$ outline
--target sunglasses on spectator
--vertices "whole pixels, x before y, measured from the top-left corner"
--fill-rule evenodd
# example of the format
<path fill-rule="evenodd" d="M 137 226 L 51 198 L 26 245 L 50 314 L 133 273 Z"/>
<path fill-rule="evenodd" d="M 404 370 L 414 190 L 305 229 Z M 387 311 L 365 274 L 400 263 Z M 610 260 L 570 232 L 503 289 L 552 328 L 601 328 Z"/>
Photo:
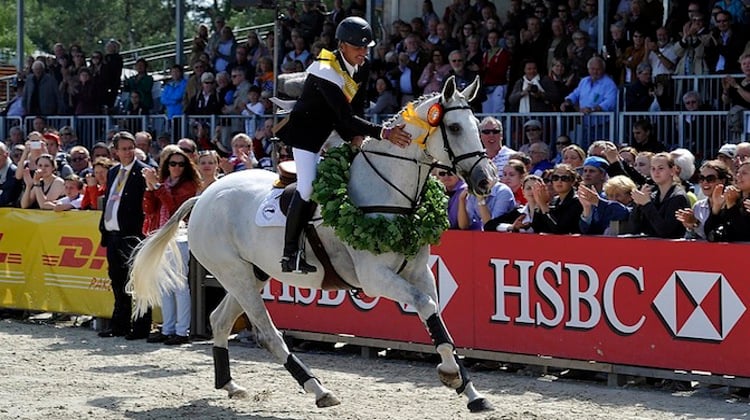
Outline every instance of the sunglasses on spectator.
<path fill-rule="evenodd" d="M 483 134 L 498 134 L 502 131 L 498 129 L 482 129 L 481 132 Z"/>
<path fill-rule="evenodd" d="M 189 153 L 194 153 L 195 151 L 195 150 L 188 148 L 182 148 L 182 147 L 179 149 L 186 153 L 191 154 Z"/>
<path fill-rule="evenodd" d="M 720 179 L 718 176 L 714 175 L 706 175 L 708 176 L 699 175 L 698 177 L 698 181 L 701 182 L 705 182 L 703 181 L 710 183 L 716 182 L 719 178 Z"/>
<path fill-rule="evenodd" d="M 558 141 L 557 140 L 556 145 L 561 145 L 566 146 L 571 144 L 571 142 L 562 141 Z"/>
<path fill-rule="evenodd" d="M 551 184 L 552 182 L 553 181 L 549 178 L 543 178 L 543 182 L 546 184 Z"/>
<path fill-rule="evenodd" d="M 89 158 L 83 157 L 73 157 L 75 158 L 71 158 L 71 162 L 77 163 L 78 162 L 86 161 Z"/>
<path fill-rule="evenodd" d="M 171 167 L 184 167 L 186 166 L 186 162 L 184 161 L 169 161 L 168 164 Z"/>
<path fill-rule="evenodd" d="M 572 182 L 573 180 L 574 179 L 570 176 L 566 175 L 555 175 L 557 174 L 550 176 L 551 181 L 554 182 L 560 181 L 565 182 Z"/>
<path fill-rule="evenodd" d="M 541 129 L 536 127 L 530 127 L 525 129 L 526 132 L 535 131 L 541 131 Z"/>
<path fill-rule="evenodd" d="M 440 177 L 453 176 L 454 174 L 453 172 L 449 171 L 438 171 L 437 174 Z"/>

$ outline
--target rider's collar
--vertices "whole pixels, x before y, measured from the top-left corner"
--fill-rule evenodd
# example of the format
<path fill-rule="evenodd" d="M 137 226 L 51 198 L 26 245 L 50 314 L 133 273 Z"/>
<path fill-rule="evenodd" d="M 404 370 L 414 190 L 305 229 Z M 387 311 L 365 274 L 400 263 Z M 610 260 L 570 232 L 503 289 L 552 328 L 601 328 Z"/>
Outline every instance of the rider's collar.
<path fill-rule="evenodd" d="M 424 133 L 411 142 L 418 144 L 419 147 L 424 150 L 426 147 L 426 141 L 429 136 L 433 131 L 436 127 L 431 126 L 425 121 L 418 116 L 414 108 L 414 104 L 410 102 L 405 109 L 402 114 L 403 119 L 405 123 L 417 126 L 425 131 Z"/>
<path fill-rule="evenodd" d="M 357 65 L 352 65 L 344 58 L 343 54 L 340 53 L 341 60 L 340 61 L 344 64 L 345 68 L 349 75 L 353 78 L 359 66 Z"/>

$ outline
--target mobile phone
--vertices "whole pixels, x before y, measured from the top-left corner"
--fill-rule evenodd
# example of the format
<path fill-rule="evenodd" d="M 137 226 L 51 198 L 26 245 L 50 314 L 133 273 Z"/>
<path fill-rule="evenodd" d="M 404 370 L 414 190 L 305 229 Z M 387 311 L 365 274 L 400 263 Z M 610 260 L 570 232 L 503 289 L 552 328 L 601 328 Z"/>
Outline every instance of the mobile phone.
<path fill-rule="evenodd" d="M 31 141 L 30 144 L 30 149 L 37 150 L 42 148 L 42 146 L 41 141 Z"/>

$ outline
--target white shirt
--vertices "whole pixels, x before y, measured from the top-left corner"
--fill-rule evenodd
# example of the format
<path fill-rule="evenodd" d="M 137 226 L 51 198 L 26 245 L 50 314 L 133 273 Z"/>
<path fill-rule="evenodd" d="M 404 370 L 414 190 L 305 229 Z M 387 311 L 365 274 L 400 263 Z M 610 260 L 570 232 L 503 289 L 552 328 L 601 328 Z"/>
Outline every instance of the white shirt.
<path fill-rule="evenodd" d="M 109 188 L 109 197 L 112 204 L 112 211 L 113 217 L 108 222 L 105 217 L 104 226 L 106 231 L 119 231 L 120 229 L 117 215 L 118 213 L 120 200 L 119 197 L 115 200 L 112 199 L 114 193 L 115 195 L 116 193 L 117 186 L 120 181 L 119 175 L 122 168 L 122 163 L 118 169 L 118 176 L 115 177 L 113 184 Z M 130 164 L 124 167 L 126 170 L 125 175 L 126 179 L 122 186 L 123 191 L 125 189 L 127 181 L 135 162 L 135 158 Z M 105 203 L 105 213 L 107 203 Z"/>
<path fill-rule="evenodd" d="M 75 209 L 80 209 L 83 197 L 83 195 L 79 194 L 77 198 L 73 199 L 70 198 L 66 196 L 59 200 L 59 203 L 65 205 L 65 204 L 69 204 Z"/>

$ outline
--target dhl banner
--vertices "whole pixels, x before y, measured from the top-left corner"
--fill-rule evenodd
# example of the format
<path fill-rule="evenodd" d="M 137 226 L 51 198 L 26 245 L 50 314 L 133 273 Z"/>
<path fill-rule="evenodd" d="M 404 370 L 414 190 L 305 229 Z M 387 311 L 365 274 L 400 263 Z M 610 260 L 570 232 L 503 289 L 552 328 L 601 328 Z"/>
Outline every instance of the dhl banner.
<path fill-rule="evenodd" d="M 113 307 L 113 297 L 107 272 L 106 250 L 99 245 L 100 239 L 98 228 L 100 211 L 72 211 L 59 213 L 48 211 L 0 208 L 0 307 L 80 314 L 109 317 Z"/>

